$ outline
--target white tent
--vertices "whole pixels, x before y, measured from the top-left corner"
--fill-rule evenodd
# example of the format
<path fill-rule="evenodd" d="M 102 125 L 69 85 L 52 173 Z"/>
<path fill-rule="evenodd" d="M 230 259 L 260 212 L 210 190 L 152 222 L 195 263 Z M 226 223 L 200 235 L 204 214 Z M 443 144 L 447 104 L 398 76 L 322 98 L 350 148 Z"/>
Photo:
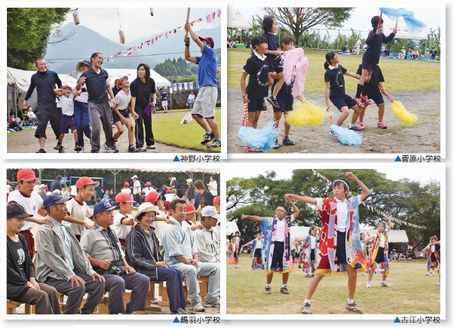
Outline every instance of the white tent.
<path fill-rule="evenodd" d="M 37 71 L 29 71 L 12 68 L 8 67 L 7 70 L 7 84 L 14 84 L 18 89 L 22 91 L 27 92 L 31 80 L 31 76 Z M 63 85 L 68 85 L 74 88 L 77 82 L 75 78 L 66 74 L 59 74 L 59 77 Z"/>
<path fill-rule="evenodd" d="M 227 221 L 226 224 L 226 235 L 229 236 L 229 235 L 238 231 L 239 231 L 238 227 L 236 223 L 237 222 L 231 221 Z"/>
<path fill-rule="evenodd" d="M 137 77 L 137 73 L 136 69 L 106 69 L 106 70 L 109 74 L 112 86 L 116 79 L 118 79 L 124 76 L 128 76 L 129 81 L 131 82 Z M 155 82 L 157 88 L 169 87 L 171 86 L 171 82 L 158 73 L 151 69 L 150 70 L 150 76 Z"/>
<path fill-rule="evenodd" d="M 245 29 L 247 29 L 251 27 L 251 23 L 244 18 L 244 17 L 237 11 L 231 15 L 229 15 L 228 20 L 228 28 Z"/>
<path fill-rule="evenodd" d="M 391 230 L 388 236 L 388 239 L 389 243 L 408 243 L 409 241 L 407 234 L 405 230 Z M 361 232 L 365 233 L 369 233 L 371 235 L 375 233 L 375 229 L 361 229 Z"/>

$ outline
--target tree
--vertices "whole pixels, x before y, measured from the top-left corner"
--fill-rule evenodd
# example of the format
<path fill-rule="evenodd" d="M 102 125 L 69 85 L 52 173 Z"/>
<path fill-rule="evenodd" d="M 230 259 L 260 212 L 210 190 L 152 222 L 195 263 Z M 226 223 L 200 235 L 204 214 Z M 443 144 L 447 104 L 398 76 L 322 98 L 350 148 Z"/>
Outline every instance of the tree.
<path fill-rule="evenodd" d="M 45 53 L 47 42 L 52 30 L 55 25 L 60 23 L 64 20 L 69 8 L 8 8 L 7 13 L 7 61 L 8 65 L 16 68 L 25 69 L 30 68 L 36 58 L 42 57 Z"/>
<path fill-rule="evenodd" d="M 320 8 L 298 7 L 282 7 L 272 8 L 268 7 L 264 9 L 267 14 L 275 16 L 278 22 L 288 29 L 293 35 L 296 44 L 299 44 L 301 38 L 304 32 L 309 29 L 318 25 L 323 25 L 328 28 L 341 27 L 343 22 L 348 19 L 353 8 Z"/>

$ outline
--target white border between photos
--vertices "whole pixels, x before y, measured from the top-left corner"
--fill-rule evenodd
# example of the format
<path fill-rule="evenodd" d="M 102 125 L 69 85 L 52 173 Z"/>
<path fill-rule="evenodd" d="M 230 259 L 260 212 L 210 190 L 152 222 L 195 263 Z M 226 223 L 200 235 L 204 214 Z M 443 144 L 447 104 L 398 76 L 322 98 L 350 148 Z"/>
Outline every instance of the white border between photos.
<path fill-rule="evenodd" d="M 371 0 L 367 1 L 337 1 L 329 0 L 319 1 L 309 0 L 304 2 L 292 0 L 285 1 L 277 0 L 272 3 L 272 7 L 298 7 L 302 6 L 309 7 L 369 7 L 370 5 L 387 7 L 422 8 L 420 7 L 440 8 L 440 25 L 441 37 L 440 54 L 441 58 L 440 63 L 440 152 L 434 153 L 327 153 L 281 153 L 277 154 L 263 153 L 258 154 L 252 153 L 245 153 L 235 152 L 229 153 L 228 158 L 236 160 L 244 160 L 259 159 L 263 160 L 290 159 L 312 159 L 316 160 L 333 159 L 351 160 L 356 159 L 390 160 L 394 160 L 396 156 L 409 155 L 423 156 L 430 155 L 440 155 L 442 160 L 446 159 L 446 78 L 446 59 L 448 53 L 446 45 L 447 31 L 446 27 L 447 3 L 445 0 L 438 0 L 430 2 L 426 0 L 414 0 L 411 2 L 383 0 L 375 1 Z M 263 1 L 254 2 L 250 0 L 248 1 L 228 1 L 229 11 L 235 8 L 260 8 L 264 7 Z M 229 108 L 229 110 L 239 110 L 235 108 Z M 237 133 L 237 131 L 231 131 L 231 133 Z"/>
<path fill-rule="evenodd" d="M 366 320 L 383 321 L 387 321 L 391 324 L 395 320 L 396 316 L 400 318 L 407 316 L 425 317 L 431 314 L 365 314 L 360 315 L 356 314 L 312 314 L 308 316 L 297 314 L 232 314 L 227 313 L 222 320 L 246 320 L 251 321 L 255 320 L 308 321 L 361 321 Z M 268 161 L 267 164 L 269 171 L 291 171 L 295 169 L 350 169 L 354 172 L 355 169 L 378 169 L 382 168 L 395 169 L 397 165 L 400 169 L 407 168 L 410 170 L 417 168 L 421 170 L 427 168 L 427 164 L 415 164 L 377 163 L 329 163 L 317 162 L 305 163 L 299 162 L 285 163 L 273 161 Z M 446 163 L 435 163 L 430 168 L 439 170 L 440 192 L 440 239 L 446 241 L 441 244 L 442 259 L 441 263 L 440 308 L 440 314 L 432 314 L 434 316 L 439 316 L 442 320 L 446 320 L 446 306 L 447 302 L 446 283 L 447 274 L 446 267 L 447 232 L 446 219 Z M 226 182 L 237 175 L 238 169 L 236 165 L 232 163 L 227 163 L 222 166 L 221 180 L 223 188 L 226 188 Z M 257 162 L 251 163 L 249 162 L 242 164 L 242 169 L 246 171 L 253 172 L 257 169 Z M 224 199 L 223 208 L 222 219 L 226 220 L 225 200 Z M 226 271 L 222 275 L 227 277 L 226 265 L 222 269 Z M 293 301 L 302 304 L 303 299 Z M 263 172 L 258 172 L 250 175 L 255 176 Z M 262 295 L 261 289 L 257 295 Z M 373 185 L 368 187 L 373 189 Z M 224 195 L 226 195 L 226 190 L 224 190 Z"/>
<path fill-rule="evenodd" d="M 1 85 L 6 86 L 0 91 L 1 99 L 5 99 L 6 106 L 7 94 L 6 88 L 7 84 L 7 13 L 6 9 L 9 7 L 19 7 L 42 8 L 50 7 L 89 8 L 128 8 L 135 7 L 139 8 L 152 6 L 156 8 L 188 8 L 188 2 L 178 1 L 121 1 L 117 0 L 105 1 L 78 1 L 70 0 L 62 3 L 48 0 L 42 1 L 19 1 L 8 0 L 0 2 L 0 28 L 1 32 L 0 43 L 2 55 L 0 61 L 0 79 Z M 221 152 L 199 152 L 153 153 L 149 152 L 145 153 L 119 153 L 115 154 L 107 153 L 97 153 L 95 159 L 124 159 L 169 160 L 173 160 L 177 154 L 177 157 L 193 155 L 199 156 L 210 155 L 215 156 L 219 155 L 222 160 L 227 159 L 227 70 L 226 62 L 227 50 L 225 46 L 225 42 L 221 42 L 221 112 Z M 34 153 L 8 153 L 7 144 L 8 132 L 3 128 L 0 134 L 1 140 L 0 146 L 2 157 L 9 160 L 29 158 L 36 157 L 45 160 L 60 160 L 81 159 L 90 160 L 94 158 L 94 154 L 88 153 L 68 153 L 64 154 L 52 153 L 40 154 L 39 157 Z M 221 40 L 227 40 L 227 3 L 224 1 L 217 2 L 199 1 L 190 1 L 190 6 L 194 8 L 220 8 L 222 13 L 221 18 Z M 37 143 L 34 137 L 30 142 Z M 202 128 L 199 135 L 203 134 Z"/>
<path fill-rule="evenodd" d="M 181 315 L 161 314 L 113 315 L 108 314 L 98 315 L 34 315 L 13 314 L 6 315 L 6 279 L 7 266 L 2 266 L 0 286 L 1 293 L 0 302 L 0 316 L 3 320 L 10 321 L 41 321 L 45 320 L 60 321 L 60 320 L 77 322 L 79 325 L 83 320 L 96 321 L 104 320 L 115 321 L 135 321 L 139 320 L 160 321 L 166 321 L 170 323 L 177 317 L 181 319 Z M 74 164 L 68 162 L 56 164 L 55 162 L 49 163 L 42 161 L 33 165 L 28 165 L 22 162 L 17 162 L 11 161 L 2 165 L 0 176 L 1 185 L 0 192 L 1 195 L 6 195 L 6 173 L 8 169 L 26 168 L 59 169 L 97 169 L 94 165 L 87 162 Z M 161 163 L 145 164 L 139 164 L 132 169 L 125 164 L 116 164 L 111 161 L 107 163 L 100 163 L 104 169 L 119 169 L 123 168 L 132 170 L 161 169 L 166 169 L 175 168 L 176 171 L 182 171 L 189 169 L 214 170 L 218 172 L 220 176 L 219 180 L 220 184 L 222 180 L 221 170 L 219 165 L 205 165 L 202 167 L 195 164 L 189 164 L 183 168 L 177 164 L 170 165 Z M 210 316 L 223 318 L 226 312 L 225 307 L 225 285 L 221 290 L 221 298 L 222 302 L 219 314 L 197 314 L 198 317 Z M 2 245 L 6 245 L 6 228 L 5 224 L 1 224 L 0 231 L 1 235 Z M 0 213 L 0 217 L 6 218 L 6 206 L 1 206 Z M 2 259 L 6 259 L 6 247 L 1 247 L 0 255 Z M 220 280 L 225 283 L 226 278 L 225 270 L 221 270 Z M 220 267 L 224 268 L 226 264 L 225 256 L 221 256 Z M 225 225 L 221 225 L 220 235 L 225 237 Z M 225 245 L 221 241 L 221 253 L 225 254 Z M 221 200 L 226 187 L 221 186 Z M 221 211 L 226 210 L 222 200 L 221 205 Z M 2 204 L 4 198 L 2 196 Z"/>

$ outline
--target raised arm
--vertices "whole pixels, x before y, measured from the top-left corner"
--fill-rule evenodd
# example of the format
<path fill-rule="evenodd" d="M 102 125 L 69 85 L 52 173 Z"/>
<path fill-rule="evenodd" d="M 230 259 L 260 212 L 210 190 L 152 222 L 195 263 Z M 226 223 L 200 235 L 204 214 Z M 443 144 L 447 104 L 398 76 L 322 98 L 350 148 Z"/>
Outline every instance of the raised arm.
<path fill-rule="evenodd" d="M 287 203 L 292 206 L 293 212 L 293 214 L 294 218 L 298 217 L 299 213 L 299 209 L 295 204 L 293 200 L 291 199 L 286 195 L 284 197 Z"/>
<path fill-rule="evenodd" d="M 264 218 L 259 216 L 249 215 L 244 215 L 244 213 L 241 217 L 241 219 L 251 220 L 252 221 L 259 222 L 259 223 L 263 222 Z"/>
<path fill-rule="evenodd" d="M 362 189 L 361 198 L 362 201 L 366 200 L 371 194 L 371 192 L 367 186 L 357 177 L 351 172 L 346 172 L 345 175 L 349 180 L 353 181 Z"/>
<path fill-rule="evenodd" d="M 289 199 L 293 201 L 299 201 L 303 203 L 314 205 L 316 205 L 317 202 L 315 198 L 306 196 L 302 196 L 293 194 L 286 194 L 285 196 Z"/>

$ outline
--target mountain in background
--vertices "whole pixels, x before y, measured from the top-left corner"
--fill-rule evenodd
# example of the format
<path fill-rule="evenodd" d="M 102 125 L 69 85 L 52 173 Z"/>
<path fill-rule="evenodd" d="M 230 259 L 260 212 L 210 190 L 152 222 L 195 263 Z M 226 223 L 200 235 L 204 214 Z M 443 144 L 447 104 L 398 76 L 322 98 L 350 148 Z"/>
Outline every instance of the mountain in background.
<path fill-rule="evenodd" d="M 67 24 L 62 26 L 58 34 L 52 36 L 49 40 L 45 57 L 48 58 L 49 68 L 59 73 L 67 73 L 74 70 L 78 61 L 82 59 L 88 59 L 93 52 L 101 52 L 107 57 L 117 52 L 126 50 L 131 47 L 144 43 L 143 49 L 133 52 L 131 56 L 120 57 L 114 58 L 112 62 L 105 60 L 103 68 L 135 68 L 141 63 L 148 63 L 152 68 L 163 62 L 168 58 L 173 59 L 184 58 L 184 45 L 183 40 L 184 34 L 184 30 L 177 30 L 177 33 L 169 35 L 167 39 L 165 35 L 149 47 L 145 43 L 152 35 L 134 40 L 130 41 L 123 45 L 118 42 L 113 41 L 82 25 Z M 220 27 L 210 29 L 203 29 L 197 32 L 198 35 L 206 37 L 209 36 L 213 38 L 217 49 L 221 48 Z M 191 54 L 195 56 L 200 54 L 199 48 L 191 41 Z M 218 64 L 220 64 L 220 51 L 217 51 L 218 55 Z M 125 31 L 127 39 L 127 31 Z"/>

